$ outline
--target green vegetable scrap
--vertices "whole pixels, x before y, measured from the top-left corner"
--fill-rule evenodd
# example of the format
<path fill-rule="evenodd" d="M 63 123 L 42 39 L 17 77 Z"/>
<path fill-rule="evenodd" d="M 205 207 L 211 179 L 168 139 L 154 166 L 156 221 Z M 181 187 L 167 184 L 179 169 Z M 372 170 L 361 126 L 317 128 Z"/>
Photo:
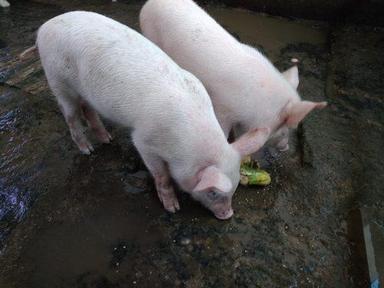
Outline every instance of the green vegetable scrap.
<path fill-rule="evenodd" d="M 245 186 L 252 185 L 266 186 L 270 184 L 271 180 L 269 173 L 259 168 L 250 161 L 248 159 L 242 163 L 240 169 L 240 184 Z"/>

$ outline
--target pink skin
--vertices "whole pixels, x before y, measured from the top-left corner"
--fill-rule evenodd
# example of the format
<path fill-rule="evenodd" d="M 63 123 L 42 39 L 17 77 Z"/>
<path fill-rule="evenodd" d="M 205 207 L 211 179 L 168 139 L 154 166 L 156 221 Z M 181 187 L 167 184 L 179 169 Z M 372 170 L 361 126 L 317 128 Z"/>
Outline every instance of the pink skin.
<path fill-rule="evenodd" d="M 58 99 L 60 109 L 61 109 L 70 130 L 71 135 L 73 140 L 76 144 L 81 152 L 88 155 L 94 151 L 93 145 L 91 143 L 88 139 L 85 134 L 86 128 L 82 123 L 82 118 L 86 119 L 88 125 L 94 132 L 99 141 L 103 143 L 108 143 L 112 140 L 111 136 L 105 128 L 100 118 L 96 111 L 84 102 L 80 102 L 70 98 L 71 97 L 62 97 Z M 60 89 L 53 86 L 52 90 L 56 92 L 57 94 L 62 93 Z"/>
<path fill-rule="evenodd" d="M 105 143 L 109 143 L 112 139 L 112 137 L 105 128 L 99 116 L 95 110 L 88 105 L 83 102 L 82 104 L 81 104 L 84 116 L 87 121 L 88 125 L 93 131 L 100 142 Z"/>
<path fill-rule="evenodd" d="M 299 124 L 309 113 L 315 109 L 322 109 L 328 106 L 326 102 L 297 101 L 296 101 L 289 101 L 283 108 L 280 112 L 278 116 L 274 125 L 271 124 L 273 133 L 271 135 L 266 145 L 266 146 L 274 148 L 281 152 L 289 150 L 289 130 L 293 128 L 297 128 Z"/>
<path fill-rule="evenodd" d="M 220 191 L 216 188 L 210 188 L 204 191 L 200 191 L 192 193 L 192 197 L 203 204 L 206 207 L 215 215 L 215 217 L 221 220 L 226 220 L 232 217 L 234 213 L 231 204 L 233 193 Z"/>
<path fill-rule="evenodd" d="M 80 104 L 75 100 L 69 97 L 66 97 L 60 86 L 56 87 L 52 84 L 51 86 L 52 91 L 57 95 L 64 95 L 60 98 L 58 98 L 58 103 L 61 110 L 64 116 L 70 131 L 72 139 L 76 144 L 81 152 L 85 154 L 89 155 L 94 149 L 92 145 L 87 138 L 85 134 L 86 127 L 83 126 L 82 119 L 83 113 Z"/>
<path fill-rule="evenodd" d="M 173 187 L 171 183 L 171 179 L 169 175 L 164 174 L 161 176 L 155 176 L 155 183 L 158 196 L 165 209 L 170 212 L 174 213 L 178 210 L 180 210 L 180 207 Z"/>
<path fill-rule="evenodd" d="M 210 210 L 215 214 L 216 218 L 220 219 L 221 220 L 226 220 L 232 217 L 234 213 L 234 212 L 231 206 L 231 198 L 224 198 L 224 200 L 219 202 L 220 203 L 216 203 L 210 207 Z"/>
<path fill-rule="evenodd" d="M 136 142 L 136 146 L 146 166 L 152 174 L 154 178 L 156 189 L 159 199 L 163 205 L 165 209 L 169 212 L 174 213 L 181 209 L 175 193 L 173 186 L 171 182 L 171 177 L 167 163 L 157 156 L 151 153 L 146 149 L 144 144 Z"/>
<path fill-rule="evenodd" d="M 288 134 L 281 130 L 295 127 L 311 110 L 324 108 L 326 104 L 307 101 L 302 101 L 296 90 L 299 83 L 298 69 L 296 65 L 280 74 L 272 63 L 257 50 L 238 41 L 192 0 L 148 0 L 140 12 L 140 26 L 143 34 L 166 52 L 179 65 L 200 79 L 209 92 L 214 108 L 216 116 L 226 137 L 232 129 L 243 131 L 234 133 L 238 136 L 255 128 L 268 127 L 271 131 L 271 141 L 267 144 L 278 144 L 276 148 L 281 151 L 288 150 Z"/>
<path fill-rule="evenodd" d="M 191 191 L 191 196 L 196 200 L 213 212 L 217 219 L 223 220 L 231 218 L 234 212 L 231 206 L 232 197 L 237 187 L 239 178 L 240 162 L 233 177 L 238 177 L 237 181 L 231 182 L 218 166 L 214 165 L 207 166 L 199 170 L 193 178 L 183 182 L 184 185 L 188 184 L 188 187 L 184 186 L 183 189 L 187 191 Z M 269 137 L 270 131 L 268 128 L 261 128 L 252 130 L 246 133 L 233 143 L 231 145 L 233 149 L 237 151 L 239 156 L 238 160 L 243 157 L 253 153 L 262 147 Z"/>
<path fill-rule="evenodd" d="M 108 143 L 113 139 L 105 128 L 96 111 L 83 101 L 80 106 L 73 110 L 77 111 L 70 116 L 65 113 L 67 122 L 73 139 L 81 151 L 85 154 L 90 154 L 94 149 L 92 145 L 85 136 L 84 132 L 86 128 L 81 124 L 81 115 L 87 120 L 88 125 L 102 143 Z M 181 208 L 180 207 L 173 187 L 171 183 L 171 178 L 166 164 L 162 161 L 142 155 L 147 166 L 154 176 L 155 184 L 158 196 L 165 209 L 170 212 L 174 213 Z"/>
<path fill-rule="evenodd" d="M 211 165 L 202 169 L 198 172 L 194 178 L 195 182 L 194 188 L 191 195 L 192 197 L 201 203 L 210 210 L 211 210 L 217 219 L 223 220 L 231 218 L 233 214 L 233 210 L 231 206 L 231 201 L 234 190 L 232 184 L 226 177 L 222 175 L 216 167 Z"/>
<path fill-rule="evenodd" d="M 73 117 L 68 117 L 68 125 L 70 129 L 73 140 L 84 154 L 89 154 L 94 151 L 93 145 L 89 141 L 84 133 L 86 129 L 81 123 L 81 115 L 85 118 L 89 127 L 95 134 L 99 141 L 103 143 L 110 143 L 112 137 L 105 128 L 97 112 L 88 105 L 82 102 L 79 109 L 80 111 L 72 116 Z"/>
<path fill-rule="evenodd" d="M 192 196 L 213 212 L 216 217 L 221 220 L 225 220 L 231 218 L 234 212 L 231 206 L 231 200 L 234 190 L 231 183 L 221 171 L 214 166 L 209 166 L 199 170 L 193 177 L 183 181 L 185 190 L 189 191 L 194 190 Z M 173 214 L 181 208 L 171 182 L 171 176 L 167 164 L 159 158 L 146 151 L 145 145 L 136 145 L 146 165 L 154 177 L 155 184 L 158 196 L 165 209 Z M 107 143 L 111 140 L 111 136 L 106 130 L 98 115 L 90 106 L 83 102 L 79 110 L 70 117 L 66 117 L 73 139 L 83 153 L 88 154 L 94 149 L 83 132 L 86 128 L 82 126 L 80 118 L 84 116 L 90 128 L 94 131 L 101 142 Z M 246 155 L 260 148 L 268 138 L 271 130 L 262 128 L 249 131 L 232 144 L 233 148 L 238 151 L 240 155 Z M 214 191 L 221 196 L 216 200 L 209 199 L 208 194 Z"/>
<path fill-rule="evenodd" d="M 102 142 L 109 142 L 111 138 L 97 114 L 123 127 L 132 128 L 132 140 L 148 169 L 153 176 L 159 198 L 167 211 L 174 212 L 180 208 L 172 185 L 173 181 L 214 213 L 219 219 L 226 219 L 232 215 L 231 200 L 239 182 L 239 172 L 241 157 L 257 151 L 267 139 L 263 130 L 246 133 L 233 144 L 229 144 L 214 112 L 214 108 L 204 85 L 187 70 L 182 69 L 166 54 L 149 40 L 130 28 L 104 16 L 92 12 L 76 11 L 60 15 L 44 23 L 39 29 L 36 43 L 48 83 L 60 106 L 67 122 L 73 139 L 83 153 L 90 154 L 93 148 L 86 136 L 84 121 Z M 180 183 L 189 183 L 187 188 Z"/>

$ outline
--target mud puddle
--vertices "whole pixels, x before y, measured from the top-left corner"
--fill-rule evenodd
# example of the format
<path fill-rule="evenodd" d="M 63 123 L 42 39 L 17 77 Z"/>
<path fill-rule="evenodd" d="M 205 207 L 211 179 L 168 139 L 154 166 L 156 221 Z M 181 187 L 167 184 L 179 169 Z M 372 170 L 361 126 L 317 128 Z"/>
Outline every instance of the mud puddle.
<path fill-rule="evenodd" d="M 284 18 L 272 17 L 265 14 L 257 14 L 246 10 L 238 9 L 227 9 L 223 8 L 209 7 L 207 10 L 218 22 L 231 32 L 234 36 L 242 41 L 242 42 L 256 47 L 269 56 L 272 61 L 276 61 L 280 54 L 280 50 L 286 47 L 288 43 L 292 44 L 297 43 L 304 43 L 312 45 L 324 45 L 327 40 L 326 27 L 323 23 L 317 22 L 306 21 L 302 23 L 298 21 L 288 21 Z"/>

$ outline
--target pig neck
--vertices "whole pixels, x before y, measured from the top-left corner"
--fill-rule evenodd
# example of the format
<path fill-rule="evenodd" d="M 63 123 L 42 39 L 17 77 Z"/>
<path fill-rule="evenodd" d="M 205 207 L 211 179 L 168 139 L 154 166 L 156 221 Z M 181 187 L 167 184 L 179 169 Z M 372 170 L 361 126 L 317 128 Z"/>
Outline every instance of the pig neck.
<path fill-rule="evenodd" d="M 223 165 L 223 162 L 228 159 L 236 159 L 236 153 L 232 147 L 228 143 L 219 125 L 216 126 L 221 130 L 211 129 L 206 137 L 199 137 L 199 141 L 196 142 L 192 150 L 194 155 L 188 155 L 188 157 L 183 157 L 182 161 L 170 168 L 173 173 L 171 174 L 175 175 L 175 179 L 183 190 L 190 191 L 196 186 L 199 180 L 199 172 L 210 166 L 214 166 L 220 169 Z"/>
<path fill-rule="evenodd" d="M 291 99 L 295 100 L 299 100 L 297 93 L 283 77 L 282 75 L 267 59 L 255 57 L 245 54 L 241 57 L 238 57 L 232 68 L 225 71 L 220 77 L 219 81 L 211 81 L 208 90 L 212 98 L 214 108 L 220 123 L 226 122 L 228 118 L 232 125 L 240 124 L 247 130 L 257 127 L 269 127 L 274 125 L 278 118 L 279 114 L 283 108 Z M 220 85 L 220 83 L 228 83 L 225 85 Z"/>

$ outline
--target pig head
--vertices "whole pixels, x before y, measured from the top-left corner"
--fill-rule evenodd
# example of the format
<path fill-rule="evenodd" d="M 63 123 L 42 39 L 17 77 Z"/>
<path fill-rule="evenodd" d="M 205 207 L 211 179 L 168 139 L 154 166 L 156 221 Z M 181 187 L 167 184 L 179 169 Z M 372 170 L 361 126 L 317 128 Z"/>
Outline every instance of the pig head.
<path fill-rule="evenodd" d="M 181 188 L 191 195 L 191 197 L 199 202 L 213 212 L 216 217 L 222 220 L 230 218 L 233 214 L 232 203 L 232 197 L 238 185 L 240 177 L 239 171 L 241 159 L 247 155 L 254 153 L 262 147 L 267 140 L 270 133 L 269 129 L 256 129 L 247 132 L 234 142 L 222 151 L 223 155 L 217 155 L 216 160 L 214 164 L 202 167 L 195 172 L 193 177 L 187 176 L 183 180 L 179 181 Z M 176 177 L 181 177 L 175 173 Z"/>
<path fill-rule="evenodd" d="M 266 143 L 266 147 L 271 147 L 281 152 L 287 151 L 289 148 L 289 135 L 290 129 L 294 129 L 298 127 L 299 123 L 312 111 L 316 109 L 322 109 L 327 106 L 327 102 L 319 102 L 305 101 L 301 100 L 296 91 L 299 84 L 298 66 L 294 66 L 282 73 L 284 80 L 286 80 L 294 91 L 290 91 L 286 88 L 289 91 L 281 91 L 280 93 L 290 95 L 281 108 L 277 110 L 277 114 L 268 125 L 272 132 L 269 139 Z"/>

